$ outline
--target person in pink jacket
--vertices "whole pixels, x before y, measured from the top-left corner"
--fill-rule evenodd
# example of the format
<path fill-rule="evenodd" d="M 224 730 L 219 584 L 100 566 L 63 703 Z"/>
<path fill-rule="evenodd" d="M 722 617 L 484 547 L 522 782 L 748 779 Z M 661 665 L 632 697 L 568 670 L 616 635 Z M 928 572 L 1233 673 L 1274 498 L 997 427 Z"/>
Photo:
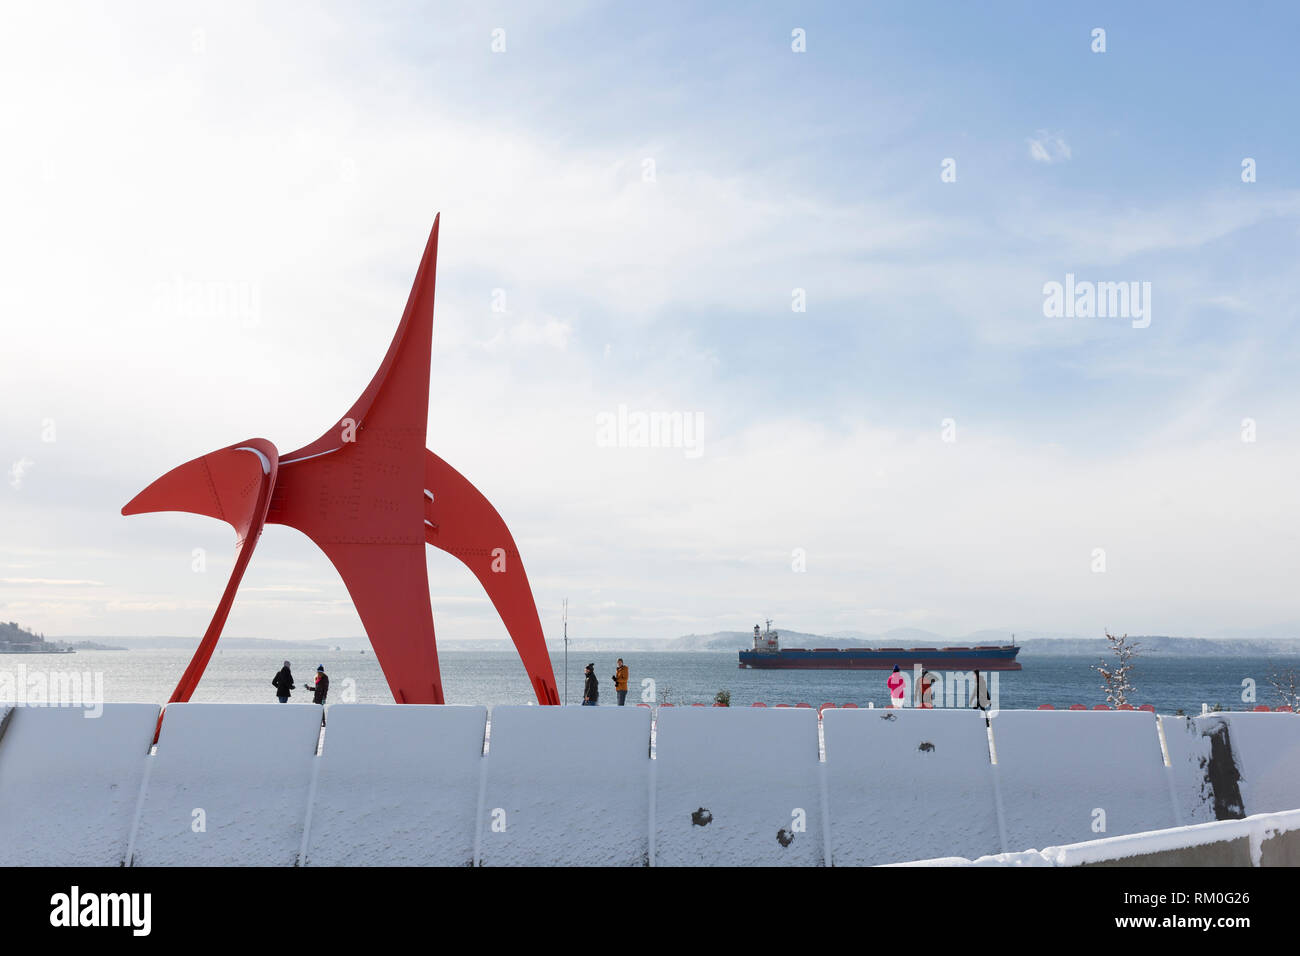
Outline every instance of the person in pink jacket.
<path fill-rule="evenodd" d="M 894 707 L 900 707 L 904 706 L 904 684 L 905 680 L 903 676 L 900 672 L 900 668 L 896 664 L 891 674 L 887 681 L 887 685 L 889 689 L 891 698 L 890 706 Z"/>

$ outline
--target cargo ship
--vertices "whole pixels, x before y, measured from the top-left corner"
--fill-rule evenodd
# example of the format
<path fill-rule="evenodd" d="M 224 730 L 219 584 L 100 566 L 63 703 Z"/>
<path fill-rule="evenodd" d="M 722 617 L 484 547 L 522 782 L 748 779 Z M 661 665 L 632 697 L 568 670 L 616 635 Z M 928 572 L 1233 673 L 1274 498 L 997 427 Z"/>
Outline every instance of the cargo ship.
<path fill-rule="evenodd" d="M 1019 649 L 1018 645 L 985 645 L 972 647 L 856 648 L 780 648 L 778 634 L 771 630 L 769 619 L 764 633 L 755 624 L 752 650 L 739 650 L 739 668 L 744 669 L 838 669 L 891 670 L 896 666 L 909 671 L 916 663 L 927 669 L 943 670 L 1018 671 L 1023 667 L 1016 659 Z"/>

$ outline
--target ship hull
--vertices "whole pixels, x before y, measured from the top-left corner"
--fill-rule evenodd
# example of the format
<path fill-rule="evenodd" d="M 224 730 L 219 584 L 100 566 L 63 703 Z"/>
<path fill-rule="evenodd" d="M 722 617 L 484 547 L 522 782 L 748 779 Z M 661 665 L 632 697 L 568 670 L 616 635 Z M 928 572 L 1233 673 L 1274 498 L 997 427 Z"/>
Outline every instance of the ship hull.
<path fill-rule="evenodd" d="M 785 649 L 773 652 L 739 651 L 739 667 L 743 669 L 824 669 L 847 670 L 891 670 L 896 666 L 908 670 L 918 664 L 927 669 L 971 671 L 1019 671 L 1023 666 L 1015 659 L 1020 647 L 1013 646 L 1002 648 L 976 649 L 969 648 L 945 650 L 925 649 L 878 650 L 874 649 L 821 650 Z"/>

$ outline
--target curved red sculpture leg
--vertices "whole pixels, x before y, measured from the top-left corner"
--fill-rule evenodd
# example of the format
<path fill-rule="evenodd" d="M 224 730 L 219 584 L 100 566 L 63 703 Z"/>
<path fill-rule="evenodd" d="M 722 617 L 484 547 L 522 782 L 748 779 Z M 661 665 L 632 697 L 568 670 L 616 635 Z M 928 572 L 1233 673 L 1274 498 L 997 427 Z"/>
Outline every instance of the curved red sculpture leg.
<path fill-rule="evenodd" d="M 426 451 L 425 541 L 457 558 L 473 572 L 483 586 L 506 627 L 517 649 L 540 704 L 559 704 L 559 698 L 552 666 L 534 600 L 521 558 L 506 524 L 492 505 L 466 478 L 431 451 Z"/>
<path fill-rule="evenodd" d="M 363 394 L 336 426 L 311 444 L 283 456 L 268 522 L 290 525 L 306 534 L 327 554 L 344 581 L 396 700 L 405 703 L 444 703 L 438 662 L 424 551 L 424 470 L 438 226 L 435 219 L 403 316 L 381 366 Z"/>
<path fill-rule="evenodd" d="M 265 439 L 251 439 L 200 457 L 176 468 L 159 478 L 122 508 L 123 515 L 169 511 L 189 512 L 217 518 L 231 524 L 238 536 L 235 563 L 217 608 L 194 655 L 168 701 L 189 701 L 206 667 L 229 614 L 238 586 L 262 532 L 278 468 L 278 455 L 275 446 Z"/>

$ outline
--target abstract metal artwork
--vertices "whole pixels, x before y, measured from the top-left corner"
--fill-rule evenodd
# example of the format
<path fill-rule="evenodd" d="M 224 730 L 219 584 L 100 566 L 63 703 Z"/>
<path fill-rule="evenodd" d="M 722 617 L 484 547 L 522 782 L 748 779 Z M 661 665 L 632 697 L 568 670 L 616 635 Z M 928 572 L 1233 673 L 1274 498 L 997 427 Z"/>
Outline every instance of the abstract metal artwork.
<path fill-rule="evenodd" d="M 196 513 L 229 522 L 238 536 L 235 564 L 213 618 L 170 700 L 188 701 L 208 664 L 265 523 L 284 524 L 302 531 L 328 556 L 346 585 L 396 702 L 444 704 L 424 550 L 430 544 L 460 559 L 481 582 L 517 648 L 539 703 L 559 704 L 555 680 L 532 592 L 512 535 L 493 505 L 463 476 L 425 446 L 439 220 L 436 216 L 400 325 L 372 382 L 338 423 L 309 445 L 282 456 L 266 439 L 251 438 L 196 458 L 159 477 L 121 510 L 124 515 L 168 511 Z"/>

